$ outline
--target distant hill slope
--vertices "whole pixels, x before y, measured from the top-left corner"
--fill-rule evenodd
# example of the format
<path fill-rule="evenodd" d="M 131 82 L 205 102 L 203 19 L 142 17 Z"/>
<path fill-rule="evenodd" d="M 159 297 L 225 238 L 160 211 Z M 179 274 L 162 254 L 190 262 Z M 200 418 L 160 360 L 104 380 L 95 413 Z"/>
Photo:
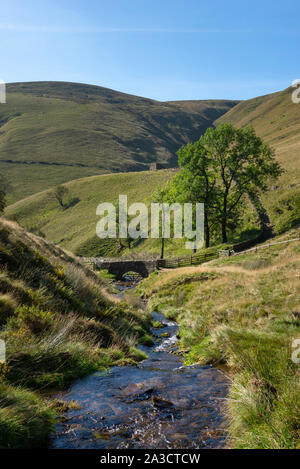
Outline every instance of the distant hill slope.
<path fill-rule="evenodd" d="M 286 90 L 279 92 L 259 97 L 239 103 L 236 107 L 225 114 L 215 121 L 215 125 L 227 122 L 239 127 L 243 127 L 247 125 L 252 125 L 258 134 L 275 149 L 277 158 L 287 171 L 288 178 L 284 177 L 283 181 L 294 183 L 300 182 L 300 104 L 293 103 L 291 97 L 293 88 L 287 88 Z"/>
<path fill-rule="evenodd" d="M 216 100 L 188 102 L 161 102 L 122 93 L 101 87 L 82 84 L 59 82 L 31 82 L 7 84 L 7 103 L 0 106 L 0 170 L 12 181 L 14 192 L 10 197 L 10 202 L 18 200 L 59 183 L 87 176 L 104 173 L 146 170 L 150 162 L 157 161 L 169 167 L 175 166 L 177 161 L 175 153 L 181 145 L 198 138 L 212 122 L 238 103 L 235 101 Z"/>
<path fill-rule="evenodd" d="M 120 194 L 126 194 L 128 198 L 128 203 L 139 202 L 149 203 L 153 193 L 158 187 L 162 187 L 175 174 L 174 170 L 168 169 L 167 170 L 99 175 L 72 181 L 65 185 L 69 190 L 69 207 L 66 202 L 66 208 L 62 209 L 53 196 L 53 190 L 48 190 L 35 194 L 8 207 L 5 214 L 11 216 L 18 221 L 30 231 L 45 235 L 51 241 L 57 243 L 73 252 L 84 254 L 105 255 L 106 242 L 103 246 L 103 241 L 96 237 L 96 224 L 100 218 L 96 213 L 97 205 L 103 202 L 111 202 L 116 203 Z M 108 255 L 113 255 L 114 244 L 108 243 Z"/>
<path fill-rule="evenodd" d="M 294 104 L 291 100 L 293 88 L 288 88 L 283 91 L 259 97 L 239 103 L 237 106 L 215 121 L 215 125 L 227 122 L 239 127 L 249 125 L 253 126 L 257 133 L 275 149 L 277 159 L 285 170 L 285 172 L 278 181 L 272 186 L 271 191 L 265 194 L 263 198 L 264 203 L 270 214 L 273 222 L 278 232 L 282 232 L 300 224 L 300 104 Z"/>

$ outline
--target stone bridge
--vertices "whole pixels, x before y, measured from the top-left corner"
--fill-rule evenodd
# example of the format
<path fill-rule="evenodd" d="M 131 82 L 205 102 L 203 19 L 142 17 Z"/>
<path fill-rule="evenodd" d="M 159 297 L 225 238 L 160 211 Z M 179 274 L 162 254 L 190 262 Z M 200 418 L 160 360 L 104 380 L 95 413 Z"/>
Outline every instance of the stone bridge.
<path fill-rule="evenodd" d="M 121 280 L 126 273 L 131 272 L 135 272 L 139 274 L 144 278 L 148 277 L 150 273 L 154 272 L 158 267 L 158 260 L 127 260 L 117 259 L 95 258 L 84 258 L 83 261 L 91 263 L 97 268 L 101 270 L 108 270 L 109 273 L 114 275 L 117 280 Z"/>

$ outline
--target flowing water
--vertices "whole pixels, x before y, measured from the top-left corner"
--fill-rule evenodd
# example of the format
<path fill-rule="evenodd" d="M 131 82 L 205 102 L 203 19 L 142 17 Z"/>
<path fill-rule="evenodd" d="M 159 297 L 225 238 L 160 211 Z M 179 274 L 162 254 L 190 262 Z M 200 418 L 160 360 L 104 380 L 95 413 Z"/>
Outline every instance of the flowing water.
<path fill-rule="evenodd" d="M 57 425 L 56 432 L 52 439 L 52 448 L 107 449 L 141 448 L 146 449 L 215 448 L 224 447 L 226 434 L 225 430 L 224 403 L 228 389 L 228 380 L 221 370 L 207 366 L 184 366 L 176 348 L 178 325 L 168 320 L 161 314 L 153 313 L 153 319 L 162 323 L 162 328 L 151 330 L 156 339 L 153 347 L 139 347 L 147 353 L 149 358 L 135 366 L 115 367 L 106 372 L 96 373 L 76 382 L 64 397 L 66 401 L 74 400 L 80 404 L 80 409 L 68 410 L 63 421 Z"/>

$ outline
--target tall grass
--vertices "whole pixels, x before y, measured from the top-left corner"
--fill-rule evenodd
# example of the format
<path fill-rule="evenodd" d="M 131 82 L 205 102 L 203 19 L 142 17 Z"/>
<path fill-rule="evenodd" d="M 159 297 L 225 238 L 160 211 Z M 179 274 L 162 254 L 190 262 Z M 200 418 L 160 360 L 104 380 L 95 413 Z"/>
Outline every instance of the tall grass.
<path fill-rule="evenodd" d="M 206 265 L 175 270 L 151 276 L 140 284 L 137 291 L 140 295 L 148 297 L 150 309 L 162 311 L 169 317 L 177 318 L 180 328 L 180 347 L 185 353 L 185 362 L 226 366 L 230 373 L 232 380 L 228 403 L 229 433 L 232 446 L 236 448 L 300 448 L 300 393 L 299 366 L 291 361 L 291 344 L 294 338 L 300 337 L 299 294 L 300 245 L 295 244 L 276 246 L 264 253 L 253 253 L 226 259 L 215 260 Z M 290 238 L 295 235 L 291 231 Z"/>
<path fill-rule="evenodd" d="M 50 431 L 53 427 L 56 413 L 54 404 L 44 397 L 44 391 L 65 388 L 75 379 L 117 364 L 133 364 L 145 357 L 134 347 L 145 336 L 150 320 L 148 313 L 134 305 L 130 306 L 116 299 L 112 300 L 112 295 L 107 291 L 105 283 L 95 275 L 93 271 L 85 267 L 73 256 L 40 238 L 23 230 L 19 225 L 0 219 L 0 259 L 2 266 L 0 273 L 0 323 L 2 327 L 0 338 L 5 340 L 7 361 L 5 366 L 0 366 L 0 447 L 33 447 L 45 444 Z"/>

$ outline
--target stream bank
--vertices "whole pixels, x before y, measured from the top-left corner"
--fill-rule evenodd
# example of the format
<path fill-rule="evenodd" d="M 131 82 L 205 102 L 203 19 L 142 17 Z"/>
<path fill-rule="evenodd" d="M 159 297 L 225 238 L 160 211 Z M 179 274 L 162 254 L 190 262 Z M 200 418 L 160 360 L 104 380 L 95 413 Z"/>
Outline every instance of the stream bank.
<path fill-rule="evenodd" d="M 224 413 L 224 403 L 228 390 L 228 378 L 219 370 L 209 366 L 184 366 L 176 347 L 178 326 L 175 322 L 167 320 L 163 315 L 153 312 L 153 320 L 162 325 L 158 328 L 152 328 L 151 332 L 156 338 L 152 347 L 139 346 L 149 357 L 136 366 L 114 367 L 107 372 L 95 373 L 76 382 L 64 397 L 66 401 L 75 400 L 81 408 L 68 410 L 63 421 L 57 425 L 55 434 L 52 438 L 51 447 L 62 449 L 152 449 L 219 448 L 225 446 L 226 428 Z"/>

